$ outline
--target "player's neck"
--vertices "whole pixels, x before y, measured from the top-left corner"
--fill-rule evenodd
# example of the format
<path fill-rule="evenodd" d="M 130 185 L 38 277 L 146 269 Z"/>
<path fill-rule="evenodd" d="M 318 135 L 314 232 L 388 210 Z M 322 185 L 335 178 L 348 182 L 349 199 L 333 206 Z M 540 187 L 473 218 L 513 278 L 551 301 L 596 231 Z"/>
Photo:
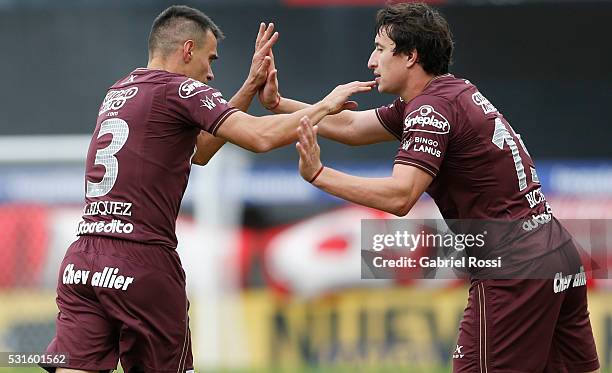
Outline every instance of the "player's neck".
<path fill-rule="evenodd" d="M 161 70 L 176 73 L 182 73 L 178 71 L 177 70 L 175 64 L 170 63 L 170 61 L 166 59 L 156 58 L 152 58 L 154 59 L 149 60 L 147 65 L 147 69 L 157 70 Z"/>
<path fill-rule="evenodd" d="M 406 103 L 422 93 L 436 77 L 436 76 L 432 74 L 428 74 L 424 72 L 416 73 L 408 79 L 405 87 L 403 91 L 400 95 Z"/>

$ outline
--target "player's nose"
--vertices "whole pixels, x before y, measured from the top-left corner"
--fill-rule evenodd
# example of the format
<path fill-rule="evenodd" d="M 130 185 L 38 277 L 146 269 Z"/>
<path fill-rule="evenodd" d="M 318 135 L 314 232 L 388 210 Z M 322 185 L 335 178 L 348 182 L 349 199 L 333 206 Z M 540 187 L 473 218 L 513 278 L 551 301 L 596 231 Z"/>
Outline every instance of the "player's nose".
<path fill-rule="evenodd" d="M 375 51 L 373 51 L 368 61 L 368 68 L 373 70 L 374 69 L 377 67 L 377 62 L 374 55 Z"/>

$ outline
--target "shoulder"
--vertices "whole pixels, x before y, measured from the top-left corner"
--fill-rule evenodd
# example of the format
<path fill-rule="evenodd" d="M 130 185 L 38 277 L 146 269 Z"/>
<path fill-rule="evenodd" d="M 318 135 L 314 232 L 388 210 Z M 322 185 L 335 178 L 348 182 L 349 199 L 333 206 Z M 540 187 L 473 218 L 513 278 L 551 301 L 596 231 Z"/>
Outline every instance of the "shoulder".
<path fill-rule="evenodd" d="M 411 100 L 407 107 L 404 122 L 404 129 L 413 132 L 423 132 L 443 134 L 449 133 L 456 116 L 453 107 L 452 102 L 442 97 L 431 95 L 420 95 Z"/>
<path fill-rule="evenodd" d="M 200 81 L 180 75 L 176 75 L 171 77 L 167 84 L 167 91 L 168 95 L 177 96 L 182 99 L 189 99 L 204 93 L 212 92 L 216 92 L 215 89 Z"/>
<path fill-rule="evenodd" d="M 454 106 L 464 97 L 466 92 L 476 91 L 475 86 L 468 79 L 457 78 L 450 74 L 448 74 L 435 78 L 432 82 L 423 92 L 420 96 L 424 96 L 430 99 L 435 99 L 439 101 L 445 101 Z"/>

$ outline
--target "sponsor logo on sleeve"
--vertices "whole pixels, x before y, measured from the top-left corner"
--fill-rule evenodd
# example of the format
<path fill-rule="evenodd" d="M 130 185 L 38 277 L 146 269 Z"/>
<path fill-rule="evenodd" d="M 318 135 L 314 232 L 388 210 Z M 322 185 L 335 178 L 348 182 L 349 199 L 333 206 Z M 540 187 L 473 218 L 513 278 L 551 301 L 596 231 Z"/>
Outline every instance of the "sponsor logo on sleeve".
<path fill-rule="evenodd" d="M 132 87 L 127 89 L 121 90 L 110 90 L 105 97 L 102 104 L 100 109 L 99 114 L 100 115 L 110 110 L 114 111 L 119 109 L 124 106 L 127 101 L 135 96 L 138 92 L 138 87 Z"/>
<path fill-rule="evenodd" d="M 207 96 L 203 99 L 200 99 L 201 103 L 202 103 L 201 107 L 205 107 L 209 110 L 211 110 L 216 107 L 216 105 L 213 101 L 211 97 Z"/>
<path fill-rule="evenodd" d="M 401 148 L 403 149 L 401 150 L 407 151 L 409 150 L 413 142 L 412 138 L 406 138 L 402 143 Z"/>
<path fill-rule="evenodd" d="M 413 151 L 426 153 L 439 158 L 441 157 L 441 150 L 439 150 L 439 142 L 435 140 L 423 137 L 415 136 L 414 141 L 415 145 Z"/>
<path fill-rule="evenodd" d="M 180 98 L 186 99 L 194 96 L 200 93 L 208 91 L 212 89 L 212 88 L 201 82 L 190 78 L 180 84 L 178 92 Z"/>
<path fill-rule="evenodd" d="M 211 95 L 215 98 L 216 98 L 217 102 L 221 104 L 227 104 L 227 102 L 222 96 L 221 92 L 215 92 Z"/>
<path fill-rule="evenodd" d="M 419 108 L 409 113 L 405 119 L 404 124 L 404 129 L 409 131 L 418 132 L 422 132 L 440 134 L 445 134 L 450 132 L 450 125 L 447 119 L 442 114 L 438 112 L 430 105 L 424 105 Z"/>
<path fill-rule="evenodd" d="M 492 113 L 493 112 L 497 112 L 497 109 L 493 106 L 489 100 L 478 91 L 476 91 L 472 96 L 472 98 L 473 102 L 477 105 L 483 110 L 484 114 Z"/>

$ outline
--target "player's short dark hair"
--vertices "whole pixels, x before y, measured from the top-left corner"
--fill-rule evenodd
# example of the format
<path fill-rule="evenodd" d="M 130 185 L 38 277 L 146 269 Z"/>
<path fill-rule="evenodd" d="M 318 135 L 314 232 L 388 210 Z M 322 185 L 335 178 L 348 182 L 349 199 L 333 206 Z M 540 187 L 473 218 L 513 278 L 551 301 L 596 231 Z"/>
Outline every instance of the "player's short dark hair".
<path fill-rule="evenodd" d="M 402 3 L 400 4 L 390 5 L 378 11 L 376 19 L 376 33 L 380 34 L 383 30 L 395 44 L 394 54 L 402 53 L 407 54 L 416 49 L 418 56 L 418 62 L 427 73 L 437 75 L 448 73 L 451 62 L 453 47 L 452 35 L 447 21 L 435 10 L 423 3 Z"/>
<path fill-rule="evenodd" d="M 161 12 L 154 21 L 149 36 L 148 47 L 150 56 L 154 53 L 160 53 L 165 56 L 172 52 L 177 46 L 177 43 L 181 43 L 188 39 L 203 40 L 201 35 L 205 35 L 207 31 L 211 31 L 218 41 L 223 39 L 224 35 L 218 26 L 207 16 L 199 10 L 183 5 L 173 5 Z"/>

